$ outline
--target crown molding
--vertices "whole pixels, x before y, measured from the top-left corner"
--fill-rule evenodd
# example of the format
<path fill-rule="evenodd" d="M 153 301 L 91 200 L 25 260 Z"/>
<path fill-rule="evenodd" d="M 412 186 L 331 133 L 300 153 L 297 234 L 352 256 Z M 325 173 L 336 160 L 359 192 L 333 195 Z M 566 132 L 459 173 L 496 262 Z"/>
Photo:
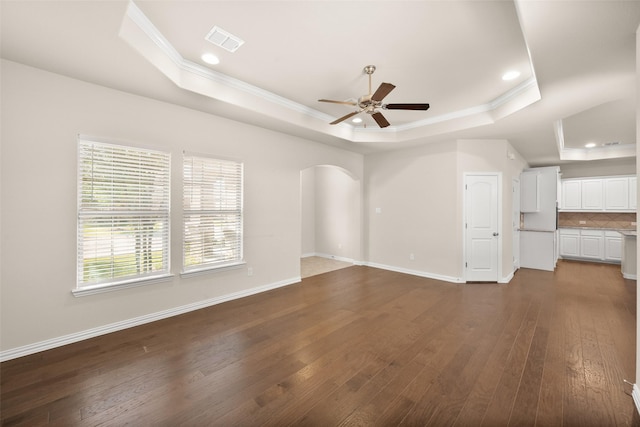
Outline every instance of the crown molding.
<path fill-rule="evenodd" d="M 306 129 L 353 142 L 399 142 L 489 124 L 527 106 L 541 98 L 536 79 L 532 77 L 487 103 L 401 125 L 387 127 L 383 129 L 358 127 L 345 122 L 335 125 L 328 124 L 334 117 L 266 90 L 185 59 L 153 24 L 132 0 L 128 5 L 120 31 L 120 36 L 180 88 L 206 96 Z"/>
<path fill-rule="evenodd" d="M 583 148 L 569 148 L 565 147 L 563 124 L 562 120 L 558 120 L 553 123 L 554 128 L 554 132 L 560 160 L 575 161 L 583 161 L 632 157 L 636 157 L 636 144 L 622 144 L 603 147 Z"/>

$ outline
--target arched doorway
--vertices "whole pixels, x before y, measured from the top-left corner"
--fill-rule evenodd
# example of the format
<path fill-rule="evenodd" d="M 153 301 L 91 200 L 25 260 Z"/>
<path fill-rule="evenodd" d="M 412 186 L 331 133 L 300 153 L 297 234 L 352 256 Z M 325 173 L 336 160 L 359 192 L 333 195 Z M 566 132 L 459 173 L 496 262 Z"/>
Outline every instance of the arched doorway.
<path fill-rule="evenodd" d="M 301 277 L 307 277 L 324 272 L 346 267 L 361 262 L 361 227 L 362 197 L 361 182 L 345 170 L 339 167 L 328 165 L 320 165 L 301 170 Z"/>

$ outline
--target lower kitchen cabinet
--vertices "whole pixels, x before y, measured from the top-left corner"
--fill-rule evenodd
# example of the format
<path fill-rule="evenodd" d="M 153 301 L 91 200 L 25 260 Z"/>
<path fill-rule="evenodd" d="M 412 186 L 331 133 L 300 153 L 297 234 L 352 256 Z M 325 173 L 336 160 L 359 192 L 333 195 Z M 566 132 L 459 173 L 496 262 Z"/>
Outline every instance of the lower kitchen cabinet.
<path fill-rule="evenodd" d="M 580 230 L 580 257 L 583 258 L 600 260 L 604 259 L 604 236 L 602 230 Z"/>
<path fill-rule="evenodd" d="M 621 262 L 622 258 L 622 250 L 623 240 L 621 235 L 619 232 L 611 231 L 604 231 L 604 238 L 605 260 Z"/>
<path fill-rule="evenodd" d="M 559 252 L 560 256 L 567 257 L 580 257 L 580 230 L 576 229 L 560 229 L 559 234 Z"/>
<path fill-rule="evenodd" d="M 559 253 L 561 257 L 595 261 L 619 263 L 622 257 L 622 237 L 619 232 L 610 230 L 592 229 L 569 229 L 561 228 L 559 231 Z"/>

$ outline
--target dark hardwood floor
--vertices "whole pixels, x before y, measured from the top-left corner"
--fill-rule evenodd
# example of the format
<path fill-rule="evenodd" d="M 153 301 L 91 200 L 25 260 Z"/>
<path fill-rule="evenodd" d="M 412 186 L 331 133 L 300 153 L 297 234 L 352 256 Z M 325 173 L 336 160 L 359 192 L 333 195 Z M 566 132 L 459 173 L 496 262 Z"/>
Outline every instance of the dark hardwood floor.
<path fill-rule="evenodd" d="M 622 381 L 635 379 L 636 283 L 621 278 L 619 266 L 561 261 L 555 273 L 521 269 L 510 284 L 452 284 L 371 268 L 354 266 L 305 279 L 302 283 L 3 363 L 0 367 L 2 425 L 223 426 L 337 426 L 453 425 L 460 426 L 612 426 L 639 425 L 629 386 Z"/>

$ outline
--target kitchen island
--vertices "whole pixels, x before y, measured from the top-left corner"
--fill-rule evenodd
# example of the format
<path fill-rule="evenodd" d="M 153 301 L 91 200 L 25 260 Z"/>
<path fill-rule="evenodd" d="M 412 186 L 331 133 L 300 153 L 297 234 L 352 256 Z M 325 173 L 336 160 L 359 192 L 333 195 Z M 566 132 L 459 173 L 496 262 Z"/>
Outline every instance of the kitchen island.
<path fill-rule="evenodd" d="M 637 276 L 637 232 L 634 230 L 622 230 L 619 232 L 623 235 L 622 256 L 621 269 L 623 277 L 626 279 L 636 280 Z"/>

